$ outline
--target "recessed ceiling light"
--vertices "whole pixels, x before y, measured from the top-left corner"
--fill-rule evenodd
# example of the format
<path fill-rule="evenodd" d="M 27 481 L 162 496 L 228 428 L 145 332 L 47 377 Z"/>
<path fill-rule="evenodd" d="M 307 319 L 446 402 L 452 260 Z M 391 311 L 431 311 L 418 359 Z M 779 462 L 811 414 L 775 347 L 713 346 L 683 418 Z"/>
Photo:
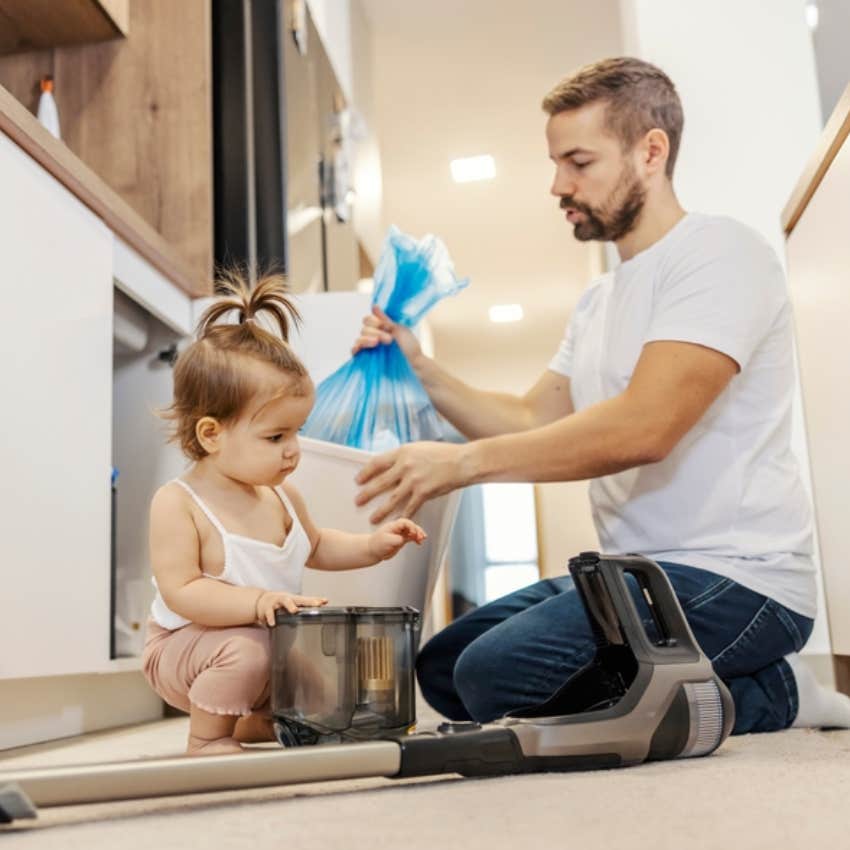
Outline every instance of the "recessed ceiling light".
<path fill-rule="evenodd" d="M 805 4 L 805 17 L 810 30 L 813 32 L 817 30 L 819 22 L 819 8 L 817 4 L 814 0 L 811 0 Z"/>
<path fill-rule="evenodd" d="M 493 157 L 488 155 L 456 159 L 450 162 L 451 173 L 455 182 L 467 182 L 491 179 L 495 178 L 495 163 Z"/>
<path fill-rule="evenodd" d="M 492 322 L 497 323 L 513 322 L 521 320 L 524 315 L 522 306 L 519 304 L 506 304 L 504 305 L 494 305 L 489 308 L 489 317 Z"/>

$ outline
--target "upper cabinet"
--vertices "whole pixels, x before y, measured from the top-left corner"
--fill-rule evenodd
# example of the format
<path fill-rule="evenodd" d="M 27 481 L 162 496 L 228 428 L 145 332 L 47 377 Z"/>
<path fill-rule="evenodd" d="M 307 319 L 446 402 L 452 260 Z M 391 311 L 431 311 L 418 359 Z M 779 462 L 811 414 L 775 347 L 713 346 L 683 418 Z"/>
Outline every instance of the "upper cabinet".
<path fill-rule="evenodd" d="M 0 54 L 6 54 L 46 49 L 64 45 L 82 44 L 113 39 L 129 34 L 129 0 L 0 0 Z"/>
<path fill-rule="evenodd" d="M 64 144 L 182 256 L 195 278 L 190 290 L 195 291 L 211 278 L 213 261 L 213 224 L 210 0 L 134 0 L 129 5 L 129 37 L 109 41 L 0 56 L 0 84 L 33 114 L 38 108 L 38 80 L 47 75 L 53 76 Z M 0 30 L 6 30 L 4 17 L 9 6 L 60 8 L 116 5 L 83 0 L 0 0 Z"/>
<path fill-rule="evenodd" d="M 294 292 L 353 289 L 360 275 L 351 187 L 351 113 L 304 0 L 60 0 L 0 0 L 0 43 L 18 44 L 20 52 L 0 56 L 0 129 L 14 136 L 4 120 L 4 104 L 13 99 L 30 113 L 37 112 L 40 78 L 52 76 L 62 131 L 60 147 L 72 153 L 114 192 L 182 258 L 192 279 L 176 281 L 190 294 L 209 294 L 215 264 L 242 263 L 252 270 L 272 267 L 284 270 Z M 75 45 L 71 11 L 114 21 L 124 19 L 129 37 Z"/>

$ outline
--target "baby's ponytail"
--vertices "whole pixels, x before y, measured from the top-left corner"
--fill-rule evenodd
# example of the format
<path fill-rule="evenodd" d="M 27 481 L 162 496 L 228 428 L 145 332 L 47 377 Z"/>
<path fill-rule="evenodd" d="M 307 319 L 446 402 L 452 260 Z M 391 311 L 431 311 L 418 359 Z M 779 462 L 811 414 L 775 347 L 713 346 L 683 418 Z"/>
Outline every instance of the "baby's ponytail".
<path fill-rule="evenodd" d="M 172 436 L 190 459 L 199 460 L 206 454 L 197 437 L 196 426 L 201 418 L 209 416 L 226 423 L 238 418 L 256 392 L 268 392 L 268 385 L 259 386 L 246 361 L 260 362 L 273 367 L 280 375 L 280 392 L 301 397 L 312 392 L 312 384 L 306 369 L 289 344 L 291 327 L 300 323 L 300 315 L 292 302 L 283 275 L 264 274 L 253 289 L 240 270 L 232 269 L 220 273 L 215 287 L 220 296 L 204 312 L 198 324 L 195 341 L 177 359 L 174 369 L 174 399 L 172 405 L 160 414 L 173 423 Z M 239 320 L 236 324 L 230 318 L 234 312 Z"/>
<path fill-rule="evenodd" d="M 301 320 L 300 314 L 288 296 L 287 287 L 284 277 L 279 274 L 265 274 L 252 289 L 243 275 L 238 270 L 230 269 L 220 272 L 215 289 L 221 296 L 202 314 L 197 331 L 197 338 L 204 339 L 217 324 L 231 312 L 236 311 L 239 325 L 252 324 L 258 315 L 264 312 L 270 315 L 278 330 L 283 341 L 288 342 L 292 322 L 297 326 Z"/>

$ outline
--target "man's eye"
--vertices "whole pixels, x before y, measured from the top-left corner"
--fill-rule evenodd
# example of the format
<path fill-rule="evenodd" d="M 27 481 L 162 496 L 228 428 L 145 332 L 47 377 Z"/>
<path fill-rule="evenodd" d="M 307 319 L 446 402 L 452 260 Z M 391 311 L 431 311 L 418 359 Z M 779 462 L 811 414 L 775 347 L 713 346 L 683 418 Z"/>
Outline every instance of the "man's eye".
<path fill-rule="evenodd" d="M 592 163 L 592 161 L 584 161 L 580 162 L 574 160 L 573 165 L 580 170 L 586 167 Z"/>

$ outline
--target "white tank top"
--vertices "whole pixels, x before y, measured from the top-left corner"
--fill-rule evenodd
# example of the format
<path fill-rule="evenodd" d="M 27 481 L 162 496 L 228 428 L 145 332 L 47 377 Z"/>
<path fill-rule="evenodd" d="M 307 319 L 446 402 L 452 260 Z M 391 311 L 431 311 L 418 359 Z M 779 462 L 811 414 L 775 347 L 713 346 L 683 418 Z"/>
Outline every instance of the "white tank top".
<path fill-rule="evenodd" d="M 311 549 L 310 541 L 291 503 L 281 487 L 274 488 L 292 519 L 292 526 L 282 546 L 252 538 L 228 532 L 208 507 L 185 481 L 178 478 L 173 481 L 185 489 L 221 535 L 224 551 L 224 569 L 220 575 L 211 575 L 204 572 L 205 577 L 223 581 L 233 585 L 259 588 L 296 594 L 300 594 L 304 567 Z M 168 609 L 153 578 L 156 595 L 151 606 L 151 617 L 162 627 L 171 630 L 180 628 L 192 622 Z"/>

